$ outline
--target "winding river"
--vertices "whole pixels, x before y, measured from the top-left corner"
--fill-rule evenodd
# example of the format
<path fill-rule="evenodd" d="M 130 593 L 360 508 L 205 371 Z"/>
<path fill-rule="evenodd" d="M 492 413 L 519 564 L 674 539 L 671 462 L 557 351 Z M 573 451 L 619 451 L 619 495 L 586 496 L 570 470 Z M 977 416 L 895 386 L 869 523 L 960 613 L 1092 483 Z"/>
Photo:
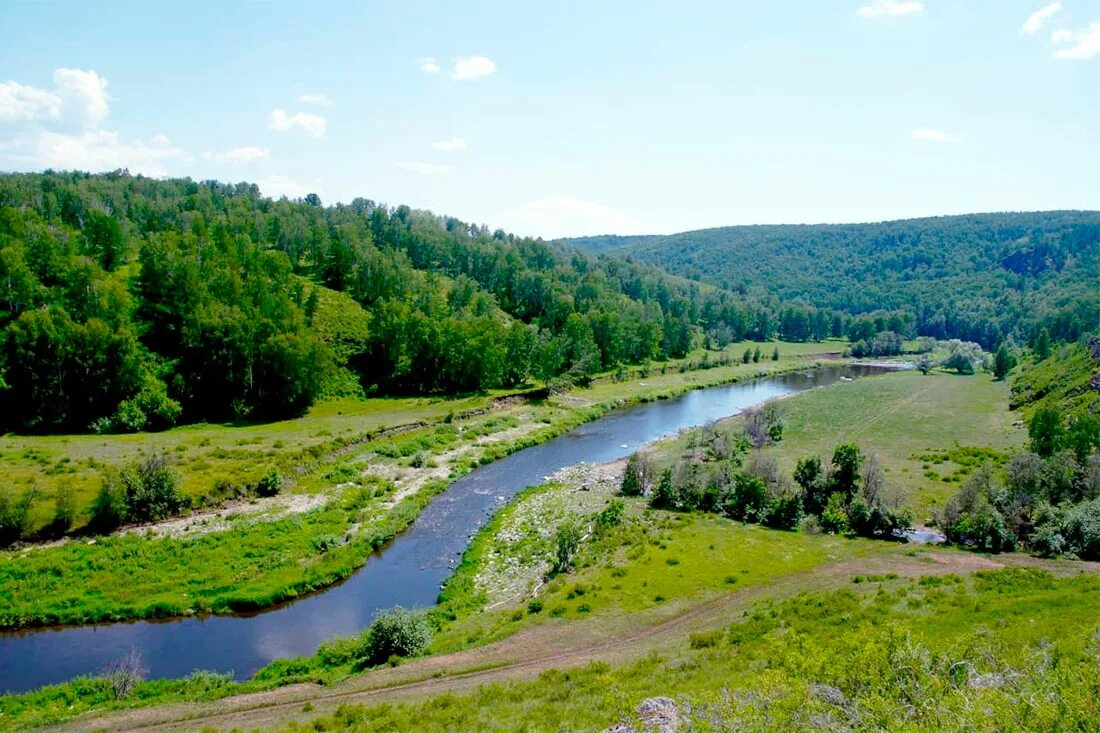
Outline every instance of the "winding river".
<path fill-rule="evenodd" d="M 471 472 L 437 496 L 405 532 L 369 559 L 361 569 L 345 581 L 326 590 L 259 613 L 39 629 L 0 633 L 0 690 L 23 691 L 97 672 L 133 648 L 141 651 L 151 677 L 182 677 L 197 669 L 231 672 L 243 680 L 273 659 L 312 654 L 321 642 L 336 635 L 352 634 L 366 627 L 378 610 L 396 605 L 418 607 L 433 604 L 443 581 L 450 575 L 471 537 L 499 507 L 508 502 L 518 491 L 571 464 L 615 460 L 658 438 L 731 415 L 772 398 L 887 370 L 869 366 L 836 366 L 689 392 L 679 398 L 618 410 L 548 442 L 515 453 Z"/>

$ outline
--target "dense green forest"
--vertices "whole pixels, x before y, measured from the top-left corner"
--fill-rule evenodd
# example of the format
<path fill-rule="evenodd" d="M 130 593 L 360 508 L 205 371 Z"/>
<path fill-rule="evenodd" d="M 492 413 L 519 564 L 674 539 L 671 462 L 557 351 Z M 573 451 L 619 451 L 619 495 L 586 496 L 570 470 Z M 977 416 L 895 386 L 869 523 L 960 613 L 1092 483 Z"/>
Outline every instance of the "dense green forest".
<path fill-rule="evenodd" d="M 588 251 L 623 255 L 751 297 L 773 298 L 785 304 L 800 302 L 853 315 L 885 310 L 900 312 L 918 335 L 974 341 L 991 350 L 1009 335 L 1020 341 L 1033 339 L 1043 323 L 1055 340 L 1074 340 L 1100 325 L 1100 211 L 1058 211 L 1031 213 L 980 214 L 864 224 L 723 227 L 664 236 L 602 236 L 566 240 Z"/>
<path fill-rule="evenodd" d="M 580 381 L 617 365 L 685 355 L 695 345 L 774 336 L 779 317 L 772 306 L 611 256 L 586 254 L 570 246 L 517 237 L 404 206 L 388 207 L 363 199 L 326 208 L 315 194 L 298 201 L 265 199 L 255 185 L 151 179 L 120 172 L 101 175 L 74 173 L 0 175 L 0 429 L 121 431 L 164 428 L 181 422 L 279 418 L 299 413 L 319 397 L 334 394 L 416 394 L 466 392 L 519 385 L 530 379 Z M 820 336 L 846 326 L 814 310 Z"/>

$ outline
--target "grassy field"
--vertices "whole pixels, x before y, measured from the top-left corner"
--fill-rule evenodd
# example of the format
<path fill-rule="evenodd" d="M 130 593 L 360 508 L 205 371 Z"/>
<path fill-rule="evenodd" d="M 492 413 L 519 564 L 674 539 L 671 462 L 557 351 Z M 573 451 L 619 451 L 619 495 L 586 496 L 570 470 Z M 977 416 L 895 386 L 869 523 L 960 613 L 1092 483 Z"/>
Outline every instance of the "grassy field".
<path fill-rule="evenodd" d="M 442 612 L 457 617 L 434 639 L 433 652 L 448 652 L 501 639 L 531 625 L 602 617 L 615 618 L 670 606 L 669 612 L 734 590 L 748 588 L 782 577 L 807 572 L 820 565 L 897 552 L 899 547 L 862 540 L 784 532 L 738 523 L 714 515 L 680 514 L 649 510 L 641 499 L 628 500 L 625 524 L 603 536 L 594 533 L 579 555 L 576 569 L 485 611 L 481 606 L 496 599 L 486 597 L 479 582 L 492 560 L 517 569 L 513 572 L 522 578 L 524 565 L 538 569 L 533 578 L 540 581 L 553 551 L 552 541 L 538 541 L 568 517 L 563 514 L 543 527 L 520 530 L 510 518 L 522 513 L 524 504 L 535 504 L 541 495 L 537 492 L 525 496 L 496 524 L 481 533 L 442 595 Z M 554 483 L 539 491 L 570 495 L 577 487 Z"/>
<path fill-rule="evenodd" d="M 883 464 L 890 486 L 902 492 L 908 504 L 918 510 L 917 521 L 927 521 L 928 510 L 939 505 L 956 492 L 968 473 L 983 460 L 999 460 L 1002 452 L 1020 446 L 1026 439 L 1026 430 L 1012 425 L 1020 416 L 1008 410 L 1009 390 L 1006 382 L 994 382 L 988 374 L 966 376 L 937 372 L 926 376 L 915 372 L 901 372 L 868 379 L 861 379 L 791 396 L 780 402 L 785 424 L 782 441 L 763 450 L 774 456 L 789 477 L 798 459 L 815 454 L 827 459 L 838 444 L 856 443 L 864 453 L 875 454 Z M 689 443 L 690 434 L 658 444 L 656 451 L 665 461 L 681 454 Z M 722 429 L 739 430 L 739 420 L 728 420 Z"/>
<path fill-rule="evenodd" d="M 280 729 L 290 731 L 475 731 L 516 731 L 600 730 L 622 721 L 641 729 L 662 719 L 654 709 L 690 722 L 692 730 L 969 730 L 980 731 L 1095 730 L 1100 671 L 1095 663 L 1097 624 L 1094 602 L 1100 583 L 1094 574 L 1061 579 L 1042 571 L 1009 569 L 942 578 L 875 578 L 836 592 L 800 594 L 785 600 L 758 604 L 729 626 L 690 635 L 679 649 L 645 656 L 630 664 L 593 663 L 583 667 L 543 672 L 537 679 L 494 684 L 463 694 L 439 694 L 420 702 L 341 706 L 332 714 Z"/>

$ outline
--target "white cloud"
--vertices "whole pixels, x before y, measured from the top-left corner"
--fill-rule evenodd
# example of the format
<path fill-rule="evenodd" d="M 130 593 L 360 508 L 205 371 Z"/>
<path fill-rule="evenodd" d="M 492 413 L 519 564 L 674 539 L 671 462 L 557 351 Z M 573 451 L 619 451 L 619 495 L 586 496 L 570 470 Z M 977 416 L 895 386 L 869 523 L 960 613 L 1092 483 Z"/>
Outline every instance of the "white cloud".
<path fill-rule="evenodd" d="M 496 69 L 495 62 L 484 56 L 468 56 L 455 59 L 451 74 L 451 79 L 465 81 L 473 80 L 493 74 Z"/>
<path fill-rule="evenodd" d="M 440 140 L 432 143 L 432 147 L 438 150 L 450 152 L 451 151 L 463 150 L 467 147 L 466 142 L 463 138 L 457 137 L 453 137 L 447 140 Z"/>
<path fill-rule="evenodd" d="M 1021 31 L 1026 34 L 1032 35 L 1038 32 L 1045 24 L 1047 20 L 1055 14 L 1062 10 L 1062 6 L 1060 2 L 1054 2 L 1032 13 L 1026 20 L 1021 27 Z"/>
<path fill-rule="evenodd" d="M 242 146 L 218 153 L 208 151 L 204 152 L 202 158 L 221 163 L 250 163 L 263 160 L 268 160 L 270 156 L 268 148 L 255 146 Z"/>
<path fill-rule="evenodd" d="M 302 94 L 297 97 L 297 101 L 301 103 L 322 106 L 333 106 L 334 102 L 326 93 L 316 93 L 314 94 Z"/>
<path fill-rule="evenodd" d="M 51 120 L 74 123 L 85 128 L 95 128 L 108 116 L 110 98 L 106 91 L 107 81 L 92 70 L 58 68 L 53 73 L 54 91 L 49 91 L 10 80 L 0 83 L 0 121 L 11 122 L 29 122 Z"/>
<path fill-rule="evenodd" d="M 1073 44 L 1068 47 L 1056 50 L 1053 55 L 1056 59 L 1077 60 L 1085 60 L 1090 59 L 1100 54 L 1100 21 L 1092 23 L 1086 30 L 1057 30 L 1052 33 L 1051 40 L 1058 45 Z"/>
<path fill-rule="evenodd" d="M 0 121 L 7 122 L 32 121 L 59 118 L 61 113 L 62 101 L 57 95 L 35 87 L 21 84 L 13 80 L 0 83 Z"/>
<path fill-rule="evenodd" d="M 423 72 L 431 74 L 436 74 L 442 69 L 433 57 L 427 57 L 422 59 L 419 63 L 420 68 Z"/>
<path fill-rule="evenodd" d="M 857 13 L 860 17 L 872 18 L 918 14 L 923 11 L 923 3 L 919 0 L 871 0 L 867 5 L 860 7 Z"/>
<path fill-rule="evenodd" d="M 86 127 L 96 127 L 108 116 L 110 98 L 106 92 L 107 81 L 92 70 L 60 68 L 54 71 L 53 77 L 55 86 L 64 106 L 64 113 L 78 113 Z"/>
<path fill-rule="evenodd" d="M 279 132 L 285 132 L 300 129 L 317 138 L 323 138 L 326 132 L 326 120 L 323 116 L 300 112 L 290 115 L 281 109 L 274 109 L 269 116 L 268 125 L 270 129 Z"/>
<path fill-rule="evenodd" d="M 424 176 L 431 176 L 449 174 L 455 171 L 454 167 L 450 165 L 411 161 L 397 162 L 396 166 L 400 169 L 408 171 Z"/>
<path fill-rule="evenodd" d="M 263 195 L 273 198 L 279 198 L 285 196 L 292 199 L 303 198 L 310 193 L 320 193 L 321 189 L 316 185 L 307 184 L 283 175 L 274 175 L 255 181 Z"/>
<path fill-rule="evenodd" d="M 622 234 L 637 233 L 639 229 L 636 223 L 624 212 L 599 204 L 583 200 L 571 195 L 554 195 L 535 200 L 501 215 L 499 224 L 508 230 L 525 235 L 548 238 L 601 234 Z"/>
<path fill-rule="evenodd" d="M 912 131 L 911 135 L 913 139 L 927 142 L 948 143 L 957 143 L 961 141 L 961 136 L 941 130 L 930 128 L 917 128 Z"/>
<path fill-rule="evenodd" d="M 116 132 L 105 130 L 87 130 L 74 134 L 43 131 L 33 137 L 15 144 L 10 158 L 35 167 L 98 172 L 126 168 L 133 172 L 155 177 L 167 175 L 169 163 L 188 159 L 185 150 L 175 146 L 165 135 L 156 135 L 149 141 L 123 141 Z"/>

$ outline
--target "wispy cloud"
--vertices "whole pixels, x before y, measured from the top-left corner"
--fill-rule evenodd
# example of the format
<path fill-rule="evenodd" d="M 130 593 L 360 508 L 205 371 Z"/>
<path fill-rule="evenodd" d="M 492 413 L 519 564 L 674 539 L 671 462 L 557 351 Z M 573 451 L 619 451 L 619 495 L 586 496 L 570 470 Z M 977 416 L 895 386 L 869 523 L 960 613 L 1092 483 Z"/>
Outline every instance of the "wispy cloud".
<path fill-rule="evenodd" d="M 334 102 L 326 93 L 314 93 L 312 94 L 302 94 L 297 97 L 297 101 L 301 103 L 322 106 L 333 106 Z"/>
<path fill-rule="evenodd" d="M 922 13 L 923 3 L 919 0 L 871 0 L 868 4 L 859 8 L 857 14 L 862 17 L 873 18 L 910 15 Z"/>
<path fill-rule="evenodd" d="M 249 146 L 243 146 L 220 152 L 213 152 L 207 151 L 203 153 L 202 157 L 207 160 L 222 163 L 250 163 L 269 159 L 269 151 L 267 147 Z"/>
<path fill-rule="evenodd" d="M 419 60 L 419 66 L 422 71 L 429 74 L 437 74 L 441 69 L 441 67 L 433 57 L 427 57 Z"/>
<path fill-rule="evenodd" d="M 961 136 L 941 130 L 933 128 L 917 128 L 912 131 L 911 136 L 914 140 L 941 143 L 956 143 L 961 142 Z"/>
<path fill-rule="evenodd" d="M 1037 33 L 1046 24 L 1047 20 L 1063 9 L 1061 2 L 1054 2 L 1036 11 L 1029 16 L 1021 26 L 1021 32 L 1030 35 Z"/>
<path fill-rule="evenodd" d="M 455 171 L 454 166 L 443 164 L 437 164 L 425 162 L 410 161 L 397 162 L 396 167 L 403 170 L 415 173 L 422 176 L 433 176 L 449 174 Z"/>
<path fill-rule="evenodd" d="M 438 150 L 447 152 L 461 150 L 465 149 L 467 146 L 466 142 L 463 138 L 457 137 L 453 137 L 449 139 L 436 141 L 432 143 L 432 147 Z"/>
<path fill-rule="evenodd" d="M 475 80 L 493 74 L 497 68 L 495 62 L 484 56 L 468 56 L 455 59 L 451 73 L 451 79 L 465 81 Z"/>
<path fill-rule="evenodd" d="M 299 129 L 317 138 L 322 138 L 326 133 L 327 121 L 323 116 L 300 112 L 290 115 L 281 109 L 275 109 L 269 114 L 268 125 L 271 130 L 279 132 L 286 132 Z"/>
<path fill-rule="evenodd" d="M 1088 60 L 1100 54 L 1100 21 L 1093 23 L 1084 30 L 1072 30 L 1062 29 L 1054 31 L 1051 36 L 1051 41 L 1057 45 L 1071 44 L 1067 47 L 1056 50 L 1053 55 L 1056 59 L 1073 60 Z"/>

